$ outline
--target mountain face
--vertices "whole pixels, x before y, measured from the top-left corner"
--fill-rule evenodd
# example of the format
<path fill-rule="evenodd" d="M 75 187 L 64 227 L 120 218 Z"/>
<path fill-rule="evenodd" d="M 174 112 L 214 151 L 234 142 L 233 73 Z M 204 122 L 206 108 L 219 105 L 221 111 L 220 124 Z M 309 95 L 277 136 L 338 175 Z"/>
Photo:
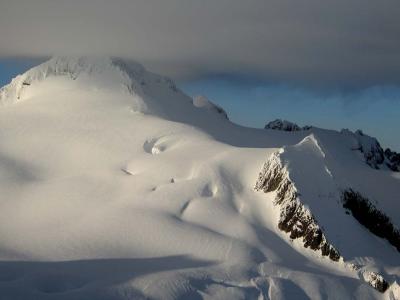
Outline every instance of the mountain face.
<path fill-rule="evenodd" d="M 279 229 L 290 234 L 290 239 L 301 239 L 305 248 L 309 248 L 313 250 L 319 250 L 322 256 L 327 256 L 334 261 L 338 261 L 341 257 L 338 251 L 328 242 L 326 237 L 316 219 L 312 214 L 310 210 L 301 200 L 302 195 L 298 192 L 298 188 L 290 177 L 288 169 L 286 166 L 288 164 L 283 157 L 287 155 L 289 149 L 282 149 L 270 157 L 264 165 L 257 182 L 255 189 L 264 191 L 265 193 L 276 192 L 274 204 L 280 207 L 280 218 L 278 224 Z M 310 143 L 319 149 L 319 147 L 313 135 L 310 135 L 297 146 L 303 147 L 303 144 L 309 146 Z"/>
<path fill-rule="evenodd" d="M 11 299 L 324 299 L 400 299 L 399 239 L 400 217 L 400 183 L 398 154 L 389 149 L 384 151 L 377 140 L 360 132 L 326 130 L 314 127 L 302 128 L 286 121 L 274 121 L 267 130 L 246 128 L 230 122 L 225 111 L 204 97 L 192 98 L 186 95 L 169 79 L 150 72 L 139 64 L 114 58 L 56 57 L 17 77 L 0 91 L 0 298 Z"/>
<path fill-rule="evenodd" d="M 360 130 L 356 130 L 354 133 L 347 129 L 342 129 L 341 133 L 351 139 L 352 139 L 352 146 L 350 150 L 359 151 L 363 154 L 365 162 L 371 167 L 375 169 L 385 168 L 386 167 L 395 172 L 400 172 L 400 154 L 397 153 L 388 148 L 384 151 L 376 138 L 366 135 Z M 293 131 L 308 130 L 312 129 L 312 126 L 308 126 L 300 127 L 295 123 L 285 120 L 277 119 L 270 122 L 265 125 L 265 129 L 279 130 L 293 132 Z"/>
<path fill-rule="evenodd" d="M 277 119 L 275 120 L 270 122 L 266 124 L 264 128 L 267 129 L 279 130 L 288 131 L 299 131 L 302 129 L 296 124 L 285 120 Z"/>
<path fill-rule="evenodd" d="M 387 148 L 384 153 L 387 160 L 387 165 L 392 171 L 396 172 L 400 172 L 400 153 L 397 153 L 388 148 Z"/>
<path fill-rule="evenodd" d="M 302 128 L 295 123 L 285 120 L 277 119 L 275 120 L 270 122 L 266 124 L 264 128 L 267 129 L 277 130 L 288 131 L 292 131 L 309 130 L 313 127 L 309 126 L 306 126 L 302 127 Z"/>

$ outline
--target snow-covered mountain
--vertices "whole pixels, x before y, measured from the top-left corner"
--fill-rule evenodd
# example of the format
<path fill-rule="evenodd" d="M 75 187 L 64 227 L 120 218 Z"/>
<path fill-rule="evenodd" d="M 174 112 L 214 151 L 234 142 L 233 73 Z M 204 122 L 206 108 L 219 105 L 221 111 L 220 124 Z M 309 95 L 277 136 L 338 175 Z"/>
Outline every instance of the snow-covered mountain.
<path fill-rule="evenodd" d="M 398 153 L 383 151 L 378 142 L 360 132 L 326 130 L 313 127 L 291 131 L 247 128 L 230 122 L 224 110 L 204 97 L 189 98 L 170 79 L 148 72 L 139 64 L 112 58 L 56 57 L 17 77 L 0 92 L 0 299 L 355 299 L 400 299 L 400 176 L 394 167 Z"/>

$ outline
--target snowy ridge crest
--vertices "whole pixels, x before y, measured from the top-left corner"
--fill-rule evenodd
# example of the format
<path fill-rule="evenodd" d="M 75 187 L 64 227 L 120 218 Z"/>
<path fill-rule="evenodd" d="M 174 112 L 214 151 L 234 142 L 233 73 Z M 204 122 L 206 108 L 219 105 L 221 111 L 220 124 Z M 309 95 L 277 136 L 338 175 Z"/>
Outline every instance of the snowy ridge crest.
<path fill-rule="evenodd" d="M 57 56 L 29 70 L 25 73 L 14 78 L 11 83 L 0 89 L 0 104 L 6 104 L 16 102 L 22 97 L 25 90 L 36 83 L 44 80 L 47 78 L 57 76 L 65 76 L 74 81 L 80 77 L 95 78 L 101 85 L 123 87 L 124 90 L 134 95 L 144 95 L 143 86 L 150 83 L 155 83 L 165 85 L 171 89 L 178 90 L 173 81 L 165 77 L 147 72 L 143 66 L 135 62 L 125 61 L 121 59 L 108 57 L 79 57 Z"/>
<path fill-rule="evenodd" d="M 334 176 L 327 166 L 326 154 L 316 135 L 311 134 L 295 145 L 281 148 L 270 156 L 264 164 L 255 186 L 255 190 L 267 193 L 275 192 L 274 205 L 279 207 L 280 215 L 277 228 L 289 234 L 290 239 L 301 239 L 303 246 L 318 252 L 323 256 L 328 256 L 333 262 L 341 261 L 346 265 L 357 271 L 360 279 L 366 282 L 379 291 L 383 293 L 389 288 L 389 284 L 381 274 L 368 270 L 363 266 L 349 263 L 334 245 L 338 241 L 337 234 L 347 234 L 336 226 L 336 220 L 340 220 L 344 213 L 343 209 L 339 204 L 339 195 L 346 195 L 350 194 L 351 189 L 343 190 L 337 184 Z M 344 208 L 356 206 L 356 211 L 353 215 L 356 221 L 368 229 L 374 234 L 380 237 L 384 237 L 396 246 L 398 242 L 398 233 L 387 217 L 373 206 L 368 205 L 369 201 L 359 196 L 342 203 Z M 343 230 L 348 230 L 353 224 L 351 220 L 346 219 L 347 225 Z M 336 217 L 329 222 L 324 218 L 328 215 Z M 365 207 L 365 212 L 359 212 L 360 208 Z M 333 237 L 333 242 L 329 241 L 329 236 Z M 379 225 L 373 226 L 367 226 L 370 223 Z M 359 221 L 368 220 L 367 224 Z M 345 249 L 344 254 L 348 253 Z"/>
<path fill-rule="evenodd" d="M 290 234 L 290 239 L 302 239 L 304 247 L 309 248 L 315 251 L 320 251 L 321 255 L 327 256 L 334 261 L 338 261 L 341 257 L 339 252 L 334 246 L 329 243 L 322 229 L 319 225 L 316 219 L 308 208 L 302 203 L 300 194 L 297 192 L 297 188 L 290 178 L 288 169 L 281 160 L 281 156 L 284 152 L 284 148 L 279 151 L 274 153 L 270 157 L 265 163 L 259 175 L 255 188 L 258 191 L 262 190 L 266 193 L 275 191 L 276 193 L 274 204 L 280 207 L 280 218 L 278 222 L 279 229 Z"/>

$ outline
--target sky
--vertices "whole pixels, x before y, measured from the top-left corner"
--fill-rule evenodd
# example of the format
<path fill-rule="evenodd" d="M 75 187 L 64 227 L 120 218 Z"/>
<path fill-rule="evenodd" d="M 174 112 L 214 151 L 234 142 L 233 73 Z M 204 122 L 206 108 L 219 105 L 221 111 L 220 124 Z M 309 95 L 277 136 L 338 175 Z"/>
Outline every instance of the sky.
<path fill-rule="evenodd" d="M 275 118 L 285 118 L 298 123 L 337 129 L 345 127 L 352 129 L 362 128 L 365 132 L 375 136 L 385 145 L 400 151 L 400 143 L 397 131 L 400 127 L 400 21 L 400 2 L 396 0 L 367 1 L 363 0 L 303 0 L 201 0 L 83 0 L 79 1 L 43 0 L 0 1 L 0 84 L 3 85 L 14 76 L 47 57 L 55 54 L 72 55 L 110 55 L 137 60 L 151 70 L 172 77 L 184 91 L 192 95 L 202 94 L 224 107 L 234 122 L 254 127 L 263 127 L 266 122 Z"/>
<path fill-rule="evenodd" d="M 373 86 L 361 89 L 343 90 L 339 89 L 329 90 L 318 90 L 297 86 L 293 86 L 283 83 L 278 84 L 241 79 L 224 76 L 217 76 L 182 83 L 181 86 L 186 93 L 193 96 L 202 94 L 221 106 L 227 111 L 230 119 L 237 123 L 251 127 L 262 128 L 267 123 L 278 118 L 295 122 L 301 126 L 310 125 L 330 129 L 339 130 L 346 128 L 353 130 L 361 129 L 364 133 L 376 137 L 384 148 L 388 147 L 400 153 L 400 86 Z"/>

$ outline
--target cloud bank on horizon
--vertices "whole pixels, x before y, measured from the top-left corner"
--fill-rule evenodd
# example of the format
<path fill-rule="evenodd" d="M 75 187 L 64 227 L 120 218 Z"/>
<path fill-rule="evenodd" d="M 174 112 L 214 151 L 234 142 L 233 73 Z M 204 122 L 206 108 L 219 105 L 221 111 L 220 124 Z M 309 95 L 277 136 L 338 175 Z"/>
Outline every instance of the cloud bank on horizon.
<path fill-rule="evenodd" d="M 141 0 L 137 1 L 119 0 L 112 1 L 98 0 L 66 1 L 48 0 L 14 0 L 0 3 L 0 34 L 1 40 L 0 57 L 21 56 L 47 56 L 55 54 L 77 54 L 113 55 L 138 60 L 156 71 L 178 78 L 195 78 L 212 74 L 230 74 L 249 75 L 272 81 L 282 81 L 313 85 L 362 86 L 400 83 L 400 23 L 398 19 L 400 12 L 400 2 L 396 0 L 369 1 L 353 0 L 322 1 L 316 0 L 297 1 L 293 0 L 251 0 L 247 1 L 231 0 L 168 0 Z"/>

